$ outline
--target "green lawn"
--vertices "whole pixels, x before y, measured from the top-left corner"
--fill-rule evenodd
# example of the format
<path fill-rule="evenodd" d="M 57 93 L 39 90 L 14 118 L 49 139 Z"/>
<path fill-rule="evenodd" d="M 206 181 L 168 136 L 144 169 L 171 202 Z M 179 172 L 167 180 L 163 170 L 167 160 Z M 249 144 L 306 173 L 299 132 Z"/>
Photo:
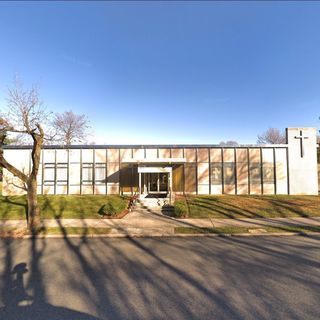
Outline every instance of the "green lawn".
<path fill-rule="evenodd" d="M 191 218 L 256 218 L 279 217 L 305 217 L 320 216 L 320 196 L 291 196 L 285 195 L 263 196 L 222 195 L 220 196 L 204 196 L 187 196 L 187 202 L 182 205 L 185 207 L 186 215 L 184 216 Z M 184 202 L 183 198 L 178 200 L 179 211 L 181 212 L 182 201 Z"/>
<path fill-rule="evenodd" d="M 92 195 L 71 195 L 67 196 L 49 195 L 46 196 L 42 195 L 38 195 L 38 200 L 41 212 L 42 218 L 98 218 L 102 217 L 98 213 L 102 206 L 107 203 L 109 199 L 114 198 L 119 199 L 119 202 L 123 202 L 123 206 L 127 207 L 127 199 L 118 196 Z M 25 196 L 0 196 L 0 219 L 25 219 L 27 202 Z"/>
<path fill-rule="evenodd" d="M 175 234 L 229 234 L 250 233 L 254 233 L 253 231 L 265 230 L 259 234 L 270 233 L 290 232 L 301 233 L 316 232 L 320 232 L 320 226 L 314 226 L 298 225 L 296 226 L 283 226 L 279 227 L 269 226 L 264 226 L 260 228 L 236 227 L 209 228 L 203 228 L 181 227 L 175 227 Z"/>

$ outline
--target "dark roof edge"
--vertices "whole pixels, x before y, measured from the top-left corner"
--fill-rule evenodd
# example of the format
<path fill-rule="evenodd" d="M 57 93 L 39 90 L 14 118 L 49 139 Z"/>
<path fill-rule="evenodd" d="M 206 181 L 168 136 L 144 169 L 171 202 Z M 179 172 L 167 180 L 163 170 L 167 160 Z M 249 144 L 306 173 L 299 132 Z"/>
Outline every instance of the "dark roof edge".
<path fill-rule="evenodd" d="M 121 149 L 132 148 L 136 149 L 143 148 L 149 149 L 154 148 L 244 148 L 253 147 L 257 148 L 264 147 L 262 148 L 279 147 L 288 147 L 288 144 L 276 144 L 260 145 L 252 144 L 233 146 L 223 146 L 216 144 L 159 144 L 151 145 L 144 144 L 140 145 L 73 145 L 69 146 L 59 145 L 49 145 L 43 146 L 43 149 L 110 149 L 114 148 L 117 149 Z M 32 145 L 5 145 L 2 149 L 32 149 Z"/>

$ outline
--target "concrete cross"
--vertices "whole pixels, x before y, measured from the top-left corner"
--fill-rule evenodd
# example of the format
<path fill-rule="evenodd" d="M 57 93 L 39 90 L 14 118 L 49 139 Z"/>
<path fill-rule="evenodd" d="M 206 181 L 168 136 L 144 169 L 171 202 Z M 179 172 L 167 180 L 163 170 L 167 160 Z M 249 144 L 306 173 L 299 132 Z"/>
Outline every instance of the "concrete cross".
<path fill-rule="evenodd" d="M 300 139 L 300 145 L 301 159 L 304 155 L 304 150 L 303 139 L 308 139 L 308 137 L 304 137 L 301 129 L 300 131 L 300 135 L 298 136 L 296 136 L 293 138 Z"/>

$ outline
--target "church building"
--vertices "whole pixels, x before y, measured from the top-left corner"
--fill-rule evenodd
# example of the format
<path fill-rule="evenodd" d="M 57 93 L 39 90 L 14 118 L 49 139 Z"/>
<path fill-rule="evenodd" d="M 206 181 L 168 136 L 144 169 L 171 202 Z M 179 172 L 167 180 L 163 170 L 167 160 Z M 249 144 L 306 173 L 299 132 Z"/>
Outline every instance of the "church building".
<path fill-rule="evenodd" d="M 142 198 L 147 196 L 164 197 L 170 197 L 175 194 L 193 194 L 216 195 L 223 194 L 246 195 L 275 195 L 279 194 L 303 195 L 318 195 L 316 128 L 288 128 L 286 132 L 287 136 L 287 143 L 274 145 L 242 145 L 235 147 L 195 144 L 181 145 L 73 145 L 68 147 L 62 146 L 44 146 L 42 151 L 38 179 L 38 194 L 53 194 L 62 195 L 81 194 L 102 195 L 107 194 L 138 195 Z M 13 165 L 25 172 L 29 172 L 31 165 L 31 146 L 4 146 L 4 157 Z M 20 181 L 4 169 L 3 186 L 3 195 L 25 194 Z"/>

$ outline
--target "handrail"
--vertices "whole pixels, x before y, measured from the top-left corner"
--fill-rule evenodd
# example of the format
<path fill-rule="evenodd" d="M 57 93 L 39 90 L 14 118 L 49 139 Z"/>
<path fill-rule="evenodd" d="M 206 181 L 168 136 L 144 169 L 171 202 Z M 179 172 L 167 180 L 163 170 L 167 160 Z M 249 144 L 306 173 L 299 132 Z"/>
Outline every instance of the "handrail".
<path fill-rule="evenodd" d="M 130 197 L 128 206 L 128 210 L 131 211 L 132 211 L 132 209 L 134 206 L 137 200 L 138 196 L 138 194 L 137 189 L 136 189 L 133 196 Z"/>

